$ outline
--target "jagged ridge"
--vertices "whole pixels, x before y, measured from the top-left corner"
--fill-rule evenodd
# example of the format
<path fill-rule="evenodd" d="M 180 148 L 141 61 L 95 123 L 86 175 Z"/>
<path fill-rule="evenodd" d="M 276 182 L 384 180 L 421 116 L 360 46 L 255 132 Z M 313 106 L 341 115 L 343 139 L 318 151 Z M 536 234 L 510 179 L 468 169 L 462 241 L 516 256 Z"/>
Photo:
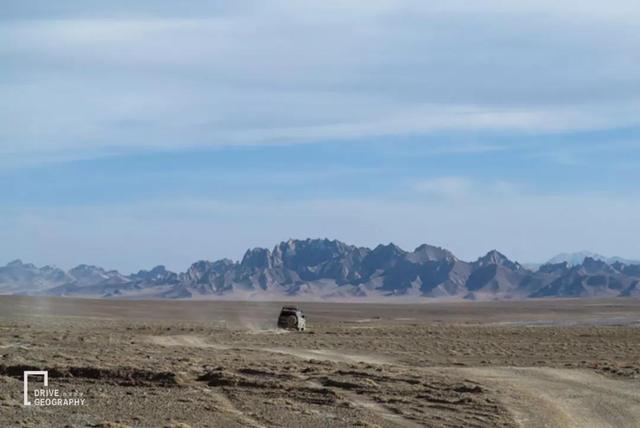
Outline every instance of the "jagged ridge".
<path fill-rule="evenodd" d="M 248 250 L 240 262 L 224 259 L 216 261 L 198 261 L 182 273 L 169 272 L 163 265 L 127 276 L 95 266 L 81 265 L 66 272 L 50 266 L 40 268 L 17 260 L 0 269 L 0 292 L 7 294 L 40 294 L 62 296 L 153 298 L 320 298 L 324 299 L 405 297 L 487 299 L 557 297 L 640 296 L 640 265 L 630 265 L 619 262 L 611 264 L 587 256 L 580 265 L 571 266 L 567 263 L 545 264 L 535 271 L 529 270 L 494 249 L 474 262 L 462 261 L 445 249 L 424 244 L 409 252 L 393 244 L 380 245 L 373 249 L 349 245 L 336 240 L 320 239 L 291 240 L 277 244 L 272 250 L 257 248 Z"/>

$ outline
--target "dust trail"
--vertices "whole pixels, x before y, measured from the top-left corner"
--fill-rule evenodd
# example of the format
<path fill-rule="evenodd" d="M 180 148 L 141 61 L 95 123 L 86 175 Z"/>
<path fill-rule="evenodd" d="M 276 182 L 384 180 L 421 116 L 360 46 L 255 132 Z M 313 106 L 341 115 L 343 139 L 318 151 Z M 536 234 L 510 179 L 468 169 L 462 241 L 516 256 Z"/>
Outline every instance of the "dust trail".
<path fill-rule="evenodd" d="M 163 346 L 178 346 L 185 347 L 206 348 L 210 348 L 218 350 L 222 350 L 237 349 L 237 348 L 228 345 L 218 344 L 213 344 L 206 341 L 201 337 L 192 335 L 173 335 L 171 336 L 148 336 L 146 339 L 151 343 Z"/>
<path fill-rule="evenodd" d="M 234 314 L 240 327 L 251 332 L 263 333 L 276 331 L 278 316 L 280 312 L 280 308 L 269 302 L 262 302 L 258 300 L 253 302 L 253 304 L 251 308 L 240 307 L 235 314 Z"/>
<path fill-rule="evenodd" d="M 390 364 L 390 360 L 384 358 L 367 355 L 352 354 L 339 351 L 335 351 L 323 349 L 315 349 L 268 348 L 237 346 L 233 346 L 222 344 L 213 344 L 206 341 L 203 337 L 192 335 L 173 335 L 169 336 L 148 336 L 147 339 L 150 343 L 163 346 L 177 346 L 201 348 L 210 348 L 220 350 L 245 350 L 265 352 L 286 355 L 306 360 L 320 360 L 345 363 L 362 363 L 375 365 Z"/>
<path fill-rule="evenodd" d="M 280 329 L 276 327 L 275 322 L 270 320 L 262 319 L 263 320 L 258 319 L 245 317 L 240 317 L 239 322 L 240 326 L 250 334 L 279 334 L 288 333 L 287 330 Z"/>
<path fill-rule="evenodd" d="M 259 334 L 276 335 L 287 334 L 291 333 L 291 331 L 277 328 L 272 328 L 268 329 L 262 329 L 250 330 L 246 333 L 254 335 Z"/>

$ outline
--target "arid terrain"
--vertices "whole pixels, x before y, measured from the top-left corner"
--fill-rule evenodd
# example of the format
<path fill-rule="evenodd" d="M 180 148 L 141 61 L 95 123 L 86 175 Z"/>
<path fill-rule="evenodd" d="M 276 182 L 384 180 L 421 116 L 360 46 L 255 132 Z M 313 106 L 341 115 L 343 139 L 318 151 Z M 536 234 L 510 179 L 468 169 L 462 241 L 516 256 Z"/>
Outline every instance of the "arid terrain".
<path fill-rule="evenodd" d="M 1 296 L 0 301 L 0 426 L 121 427 L 260 427 L 283 426 L 310 427 L 342 426 L 527 427 L 636 427 L 640 425 L 640 301 L 633 299 L 438 303 L 415 305 L 308 303 L 300 304 L 307 314 L 308 330 L 302 333 L 277 331 L 275 323 L 281 304 L 202 301 L 131 301 Z M 49 387 L 85 400 L 82 406 L 23 406 L 23 372 L 27 370 L 49 370 Z M 40 379 L 30 379 L 30 388 L 39 388 Z"/>

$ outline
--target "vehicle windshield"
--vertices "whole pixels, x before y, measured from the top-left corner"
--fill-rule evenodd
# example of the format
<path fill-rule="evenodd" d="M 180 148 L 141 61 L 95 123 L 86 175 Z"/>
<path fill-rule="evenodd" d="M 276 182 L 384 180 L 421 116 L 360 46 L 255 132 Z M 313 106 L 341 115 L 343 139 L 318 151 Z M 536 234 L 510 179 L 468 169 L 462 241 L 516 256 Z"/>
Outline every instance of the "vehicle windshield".
<path fill-rule="evenodd" d="M 280 315 L 281 316 L 285 316 L 296 315 L 298 314 L 294 311 L 282 311 Z"/>

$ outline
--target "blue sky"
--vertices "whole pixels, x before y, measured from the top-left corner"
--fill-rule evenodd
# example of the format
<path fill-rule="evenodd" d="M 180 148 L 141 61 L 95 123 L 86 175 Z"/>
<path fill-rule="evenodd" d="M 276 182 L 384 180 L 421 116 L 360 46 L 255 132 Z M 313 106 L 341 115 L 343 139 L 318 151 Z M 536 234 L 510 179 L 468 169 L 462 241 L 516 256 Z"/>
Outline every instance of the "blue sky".
<path fill-rule="evenodd" d="M 16 258 L 68 268 L 82 262 L 129 271 L 161 263 L 180 271 L 197 259 L 239 258 L 247 247 L 272 245 L 287 238 L 328 237 L 363 246 L 392 241 L 408 249 L 425 242 L 447 247 L 462 258 L 473 259 L 495 247 L 519 261 L 543 261 L 557 253 L 582 249 L 640 259 L 640 35 L 637 31 L 640 10 L 634 1 L 594 2 L 419 1 L 227 2 L 112 2 L 8 0 L 0 10 L 0 218 L 0 264 Z"/>

